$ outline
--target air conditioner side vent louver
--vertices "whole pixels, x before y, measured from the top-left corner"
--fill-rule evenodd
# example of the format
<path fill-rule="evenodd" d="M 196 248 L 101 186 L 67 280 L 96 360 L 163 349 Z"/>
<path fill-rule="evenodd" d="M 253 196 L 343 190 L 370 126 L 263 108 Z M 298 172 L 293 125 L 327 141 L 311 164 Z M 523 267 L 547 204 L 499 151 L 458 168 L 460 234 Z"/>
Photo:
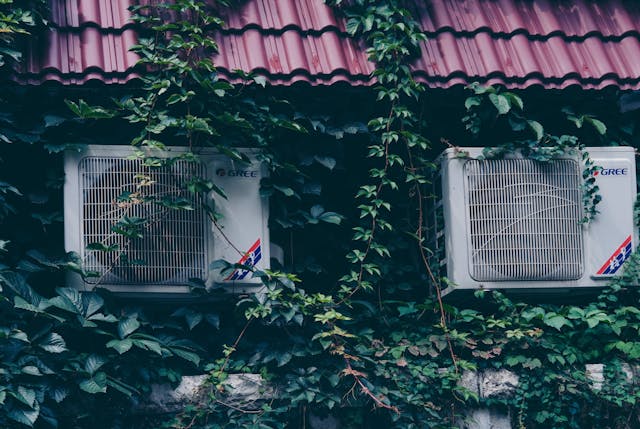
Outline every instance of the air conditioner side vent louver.
<path fill-rule="evenodd" d="M 573 160 L 556 160 L 544 163 L 526 159 L 498 159 L 494 160 L 469 160 L 465 165 L 467 201 L 470 230 L 470 265 L 471 277 L 479 281 L 522 280 L 570 280 L 579 278 L 583 271 L 581 219 L 581 167 Z"/>
<path fill-rule="evenodd" d="M 86 157 L 81 160 L 79 167 L 82 193 L 81 202 L 83 213 L 83 250 L 95 243 L 114 249 L 110 251 L 87 251 L 83 262 L 86 270 L 98 273 L 98 277 L 88 279 L 88 283 L 129 284 L 150 283 L 164 285 L 175 285 L 186 284 L 190 278 L 205 278 L 205 255 L 207 235 L 204 230 L 205 216 L 197 197 L 186 191 L 185 185 L 192 177 L 206 177 L 205 165 L 179 160 L 168 167 L 147 167 L 140 160 L 115 157 Z M 140 221 L 139 237 L 128 237 L 116 231 L 120 222 L 126 218 Z M 179 200 L 190 202 L 191 210 L 170 208 L 162 202 Z"/>

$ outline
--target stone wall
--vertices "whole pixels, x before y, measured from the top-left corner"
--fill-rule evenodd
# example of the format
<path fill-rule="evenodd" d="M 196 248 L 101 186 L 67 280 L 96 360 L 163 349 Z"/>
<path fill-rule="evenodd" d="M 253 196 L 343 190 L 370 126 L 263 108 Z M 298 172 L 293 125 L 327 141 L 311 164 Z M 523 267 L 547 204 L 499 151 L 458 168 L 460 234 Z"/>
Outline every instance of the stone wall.
<path fill-rule="evenodd" d="M 211 400 L 210 389 L 205 375 L 184 377 L 178 387 L 174 389 L 167 385 L 153 385 L 151 393 L 144 403 L 139 404 L 138 409 L 145 414 L 163 414 L 180 412 L 187 403 L 205 403 Z M 236 408 L 256 410 L 263 403 L 276 395 L 276 389 L 265 382 L 259 374 L 231 374 L 225 383 L 226 394 L 216 400 L 222 403 Z M 465 371 L 460 381 L 460 385 L 476 395 L 482 403 L 489 399 L 503 399 L 515 394 L 519 381 L 518 375 L 508 370 L 486 370 L 481 372 Z M 506 408 L 479 406 L 469 400 L 469 407 L 457 425 L 462 429 L 513 429 L 511 424 L 512 418 L 510 411 Z M 340 429 L 340 422 L 332 416 L 320 416 L 310 413 L 308 429 Z M 604 365 L 598 364 L 586 365 L 585 371 L 592 384 L 591 389 L 601 390 L 604 380 Z M 633 370 L 629 367 L 623 370 L 629 382 L 633 377 Z"/>

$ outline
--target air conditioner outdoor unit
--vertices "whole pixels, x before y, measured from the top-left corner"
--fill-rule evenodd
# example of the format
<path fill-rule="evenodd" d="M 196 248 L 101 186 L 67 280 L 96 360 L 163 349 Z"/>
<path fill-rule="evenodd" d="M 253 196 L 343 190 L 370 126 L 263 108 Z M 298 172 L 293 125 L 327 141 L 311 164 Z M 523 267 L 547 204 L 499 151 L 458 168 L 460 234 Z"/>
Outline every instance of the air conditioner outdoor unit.
<path fill-rule="evenodd" d="M 528 291 L 572 290 L 605 286 L 628 258 L 637 244 L 637 230 L 635 226 L 633 209 L 636 196 L 635 151 L 629 147 L 587 147 L 590 158 L 600 170 L 594 175 L 602 200 L 597 206 L 599 213 L 588 223 L 583 223 L 583 163 L 581 153 L 575 151 L 546 162 L 537 161 L 513 154 L 500 159 L 484 159 L 481 148 L 448 149 L 441 155 L 439 175 L 434 182 L 436 201 L 428 215 L 427 227 L 440 275 L 449 278 L 442 294 L 460 290 L 493 289 Z"/>
<path fill-rule="evenodd" d="M 107 146 L 89 145 L 81 152 L 66 152 L 65 157 L 66 179 L 64 189 L 65 249 L 79 254 L 85 271 L 95 273 L 94 277 L 83 277 L 75 274 L 70 275 L 70 283 L 83 290 L 102 287 L 119 294 L 165 297 L 188 294 L 190 279 L 202 279 L 208 287 L 218 283 L 235 292 L 256 290 L 260 283 L 250 270 L 239 268 L 226 273 L 209 269 L 210 262 L 221 259 L 262 270 L 269 267 L 270 254 L 268 222 L 268 201 L 259 194 L 260 180 L 267 175 L 266 170 L 251 150 L 241 150 L 252 162 L 246 165 L 210 149 L 197 150 L 197 160 L 177 159 L 158 169 L 133 156 L 133 148 L 129 146 Z M 204 202 L 186 188 L 197 178 L 208 180 L 224 191 L 228 199 L 209 191 Z M 172 147 L 156 156 L 160 159 L 185 154 L 187 149 Z M 203 202 L 221 215 L 220 221 L 213 223 L 203 207 Z"/>

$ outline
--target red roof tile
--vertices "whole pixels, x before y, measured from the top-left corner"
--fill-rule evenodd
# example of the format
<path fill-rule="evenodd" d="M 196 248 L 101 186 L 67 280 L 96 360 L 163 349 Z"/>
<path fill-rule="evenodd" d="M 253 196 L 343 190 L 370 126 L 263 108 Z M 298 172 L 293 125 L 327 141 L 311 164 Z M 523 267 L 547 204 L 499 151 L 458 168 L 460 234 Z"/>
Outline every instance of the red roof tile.
<path fill-rule="evenodd" d="M 476 81 L 505 84 L 510 87 L 527 87 L 533 84 L 555 89 L 577 84 L 585 88 L 600 88 L 611 85 L 626 89 L 640 89 L 640 2 L 621 0 L 594 1 L 590 0 L 431 0 L 416 2 L 413 13 L 429 39 L 421 45 L 422 55 L 413 65 L 417 79 L 435 87 L 444 87 Z M 321 0 L 247 0 L 239 9 L 222 11 L 227 27 L 215 35 L 221 51 L 213 60 L 228 78 L 233 70 L 240 69 L 265 75 L 272 84 L 285 85 L 300 81 L 322 86 L 344 80 L 353 85 L 372 84 L 369 75 L 375 66 L 366 59 L 365 45 L 346 36 L 344 20 Z M 136 32 L 127 8 L 131 0 L 51 0 L 54 28 L 30 47 L 25 67 L 18 79 L 32 84 L 52 80 L 67 84 L 81 84 L 93 79 L 107 83 L 123 83 L 138 76 L 133 72 L 137 56 L 127 50 L 136 42 Z"/>
<path fill-rule="evenodd" d="M 555 33 L 570 37 L 582 37 L 593 35 L 601 37 L 620 36 L 629 32 L 639 33 L 640 29 L 637 19 L 640 15 L 640 3 L 627 0 L 604 0 L 598 1 L 586 0 L 430 0 L 425 2 L 416 2 L 415 15 L 419 20 L 427 33 L 439 32 L 447 29 L 456 32 L 475 32 L 483 29 L 495 34 L 509 34 L 521 32 L 531 36 L 546 37 Z"/>
<path fill-rule="evenodd" d="M 49 0 L 52 15 L 51 20 L 56 26 L 64 28 L 77 28 L 81 26 L 92 25 L 104 29 L 121 29 L 125 26 L 133 23 L 130 21 L 131 15 L 128 9 L 132 3 L 132 0 Z"/>

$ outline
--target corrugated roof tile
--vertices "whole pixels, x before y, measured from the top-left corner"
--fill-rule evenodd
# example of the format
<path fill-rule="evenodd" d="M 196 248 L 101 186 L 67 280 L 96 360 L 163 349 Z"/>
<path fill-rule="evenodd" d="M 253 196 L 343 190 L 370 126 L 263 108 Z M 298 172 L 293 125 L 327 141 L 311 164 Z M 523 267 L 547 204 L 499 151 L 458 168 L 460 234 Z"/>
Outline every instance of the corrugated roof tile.
<path fill-rule="evenodd" d="M 281 30 L 287 27 L 294 27 L 304 32 L 314 31 L 316 32 L 331 27 L 343 30 L 344 26 L 336 17 L 331 8 L 322 1 L 306 0 L 253 0 L 245 3 L 239 10 L 225 9 L 221 10 L 221 17 L 225 20 L 228 29 L 239 30 L 252 26 L 265 30 Z"/>
<path fill-rule="evenodd" d="M 628 32 L 639 32 L 637 18 L 640 14 L 640 3 L 631 1 L 617 0 L 594 1 L 590 0 L 568 0 L 562 1 L 536 0 L 433 0 L 426 2 L 415 2 L 415 14 L 425 31 L 429 33 L 450 29 L 456 32 L 474 32 L 484 29 L 499 34 L 508 34 L 520 31 L 533 36 L 545 36 L 555 33 L 560 33 L 570 37 L 583 37 L 591 33 L 596 33 L 604 37 L 620 36 Z"/>
<path fill-rule="evenodd" d="M 511 87 L 542 85 L 549 88 L 562 88 L 572 84 L 595 89 L 613 85 L 624 89 L 640 87 L 640 2 L 625 0 L 594 1 L 590 0 L 432 0 L 415 2 L 412 12 L 429 39 L 421 45 L 422 55 L 412 65 L 418 79 L 432 86 L 445 87 L 477 80 L 504 84 Z M 355 85 L 372 84 L 370 74 L 375 67 L 367 59 L 365 45 L 346 36 L 344 20 L 321 0 L 247 0 L 237 9 L 221 10 L 227 26 L 214 35 L 221 51 L 214 59 L 221 73 L 232 79 L 233 70 L 240 69 L 265 75 L 274 85 L 286 85 L 302 81 L 315 85 L 329 85 L 340 81 Z M 137 37 L 128 7 L 132 0 L 50 0 L 54 29 L 31 43 L 26 63 L 18 76 L 19 82 L 34 83 L 52 80 L 67 84 L 81 84 L 93 79 L 109 83 L 123 83 L 137 76 L 134 67 L 138 57 L 127 50 L 136 43 Z M 160 0 L 138 0 L 145 4 Z"/>
<path fill-rule="evenodd" d="M 30 76 L 36 76 L 43 73 L 59 73 L 62 82 L 66 74 L 80 75 L 87 72 L 126 73 L 132 70 L 138 60 L 138 56 L 128 50 L 138 40 L 134 29 L 127 29 L 119 34 L 104 34 L 99 28 L 88 27 L 77 33 L 66 32 L 55 29 L 50 29 L 42 40 L 33 40 L 30 46 L 24 72 Z"/>
<path fill-rule="evenodd" d="M 119 29 L 132 23 L 129 8 L 131 5 L 131 0 L 49 0 L 49 5 L 51 12 L 51 21 L 56 27 L 75 28 L 88 25 L 93 25 L 99 28 L 108 29 Z"/>

